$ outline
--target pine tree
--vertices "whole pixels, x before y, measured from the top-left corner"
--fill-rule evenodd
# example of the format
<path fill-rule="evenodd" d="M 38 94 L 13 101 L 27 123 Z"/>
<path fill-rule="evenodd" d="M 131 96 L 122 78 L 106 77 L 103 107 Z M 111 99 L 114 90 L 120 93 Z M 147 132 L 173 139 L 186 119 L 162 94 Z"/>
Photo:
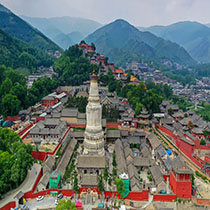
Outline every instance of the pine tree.
<path fill-rule="evenodd" d="M 117 165 L 116 160 L 116 155 L 114 151 L 113 155 L 113 159 L 112 164 L 114 168 L 115 166 L 115 169 Z"/>
<path fill-rule="evenodd" d="M 74 182 L 73 191 L 77 194 L 79 192 L 78 181 L 77 174 L 75 174 L 74 177 Z"/>
<path fill-rule="evenodd" d="M 98 182 L 98 186 L 96 187 L 98 187 L 98 191 L 102 194 L 104 191 L 104 183 L 102 174 L 100 174 Z"/>
<path fill-rule="evenodd" d="M 108 168 L 109 167 L 105 166 L 104 173 L 104 180 L 107 181 L 108 179 L 109 173 L 108 172 Z"/>

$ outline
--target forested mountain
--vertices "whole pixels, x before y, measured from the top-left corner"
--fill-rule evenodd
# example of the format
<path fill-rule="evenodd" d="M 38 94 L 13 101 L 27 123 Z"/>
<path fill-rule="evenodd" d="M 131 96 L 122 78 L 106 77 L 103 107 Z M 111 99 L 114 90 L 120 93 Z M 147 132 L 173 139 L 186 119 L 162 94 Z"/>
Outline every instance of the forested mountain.
<path fill-rule="evenodd" d="M 85 37 L 89 34 L 93 32 L 100 27 L 101 27 L 101 24 L 95 21 L 87 19 L 82 18 L 68 17 L 43 18 L 37 18 L 31 17 L 21 16 L 23 19 L 39 30 L 51 39 L 61 47 L 65 49 L 69 47 L 70 45 L 78 43 Z"/>
<path fill-rule="evenodd" d="M 164 58 L 169 59 L 172 61 L 184 64 L 189 64 L 194 61 L 184 48 L 181 47 L 177 44 L 170 41 L 166 41 L 163 39 L 156 36 L 149 32 L 141 32 L 136 28 L 127 22 L 123 20 L 119 19 L 97 30 L 93 33 L 88 36 L 85 40 L 89 43 L 93 42 L 96 45 L 97 51 L 103 53 L 107 56 L 118 65 L 123 65 L 130 60 L 136 60 L 135 57 L 147 56 L 157 60 Z M 122 61 L 122 56 L 124 58 Z"/>
<path fill-rule="evenodd" d="M 154 26 L 146 28 L 141 27 L 137 28 L 141 31 L 148 31 L 164 39 L 169 40 L 183 46 L 194 59 L 201 62 L 210 62 L 210 28 L 205 25 L 201 24 L 197 22 L 183 21 L 185 22 L 178 22 L 174 24 L 172 24 L 168 26 Z"/>
<path fill-rule="evenodd" d="M 39 49 L 33 47 L 29 44 L 20 40 L 19 40 L 0 30 L 0 65 L 4 64 L 6 66 L 11 67 L 15 69 L 16 68 L 22 67 L 27 68 L 31 70 L 31 69 L 41 65 L 48 66 L 52 65 L 55 60 L 55 58 L 51 56 L 48 55 Z"/>
<path fill-rule="evenodd" d="M 9 34 L 23 41 L 27 42 L 33 46 L 34 46 L 44 51 L 49 50 L 60 50 L 60 48 L 53 42 L 39 31 L 35 29 L 30 25 L 20 18 L 13 13 L 2 5 L 0 3 L 0 29 Z"/>

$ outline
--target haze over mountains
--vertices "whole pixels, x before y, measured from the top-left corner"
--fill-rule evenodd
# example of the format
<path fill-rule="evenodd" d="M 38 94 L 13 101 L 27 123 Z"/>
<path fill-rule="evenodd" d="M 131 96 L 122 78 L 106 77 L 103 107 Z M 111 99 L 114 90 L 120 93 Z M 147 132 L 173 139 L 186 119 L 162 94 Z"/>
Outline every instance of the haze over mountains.
<path fill-rule="evenodd" d="M 154 59 L 169 59 L 175 62 L 186 64 L 192 63 L 194 62 L 190 55 L 186 51 L 185 49 L 181 47 L 177 44 L 170 41 L 166 41 L 163 39 L 156 36 L 149 32 L 142 32 L 124 20 L 120 19 L 102 27 L 91 34 L 84 40 L 90 43 L 92 42 L 96 45 L 97 51 L 103 53 L 107 56 L 111 58 L 117 65 L 125 65 L 126 62 L 130 62 L 143 55 L 146 57 L 151 57 Z"/>
<path fill-rule="evenodd" d="M 93 42 L 96 46 L 98 52 L 102 53 L 110 58 L 110 60 L 123 67 L 125 67 L 127 63 L 134 61 L 140 61 L 142 56 L 149 59 L 159 61 L 163 59 L 167 59 L 182 64 L 194 64 L 195 60 L 201 62 L 210 62 L 210 28 L 206 25 L 195 22 L 191 22 L 187 21 L 183 22 L 179 22 L 168 26 L 153 26 L 148 28 L 136 27 L 124 20 L 120 19 L 103 26 L 99 23 L 95 21 L 83 18 L 69 17 L 41 18 L 37 18 L 22 16 L 20 18 L 14 14 L 0 3 L 0 29 L 11 36 L 21 40 L 44 51 L 49 50 L 60 50 L 59 47 L 66 49 L 70 46 L 79 42 L 83 39 L 89 43 Z"/>
<path fill-rule="evenodd" d="M 13 13 L 5 7 L 4 6 L 0 4 L 0 29 L 14 37 L 31 44 L 31 45 L 41 49 L 42 50 L 56 50 L 60 49 L 59 47 L 48 38 L 37 30 L 36 30 L 27 23 Z"/>
<path fill-rule="evenodd" d="M 79 42 L 83 39 L 89 34 L 93 32 L 97 29 L 102 26 L 101 24 L 95 21 L 87 19 L 82 18 L 70 17 L 66 17 L 44 18 L 37 18 L 31 17 L 21 16 L 24 20 L 31 24 L 34 27 L 38 29 L 47 36 L 64 49 L 68 48 L 71 45 L 75 44 Z"/>
<path fill-rule="evenodd" d="M 144 31 L 148 31 L 164 39 L 169 40 L 183 46 L 194 59 L 200 62 L 204 62 L 205 63 L 210 62 L 210 27 L 209 29 L 210 24 L 208 25 L 204 25 L 197 22 L 183 21 L 185 22 L 177 22 L 177 23 L 166 26 L 154 26 L 146 28 L 140 27 L 138 27 L 139 30 Z"/>

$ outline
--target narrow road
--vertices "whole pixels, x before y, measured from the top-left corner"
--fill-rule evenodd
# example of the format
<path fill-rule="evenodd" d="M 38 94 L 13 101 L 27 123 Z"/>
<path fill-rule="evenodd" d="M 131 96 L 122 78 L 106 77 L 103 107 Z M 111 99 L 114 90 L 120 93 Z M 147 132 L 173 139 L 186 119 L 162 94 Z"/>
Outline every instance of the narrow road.
<path fill-rule="evenodd" d="M 180 155 L 194 171 L 197 171 L 204 176 L 206 176 L 210 181 L 210 177 L 201 171 L 199 167 L 191 160 L 183 153 L 179 151 L 174 143 L 169 140 L 169 139 L 165 137 L 161 134 L 158 132 L 160 131 L 155 128 L 153 128 L 154 131 L 163 139 L 165 140 L 163 141 L 166 141 L 170 148 L 174 149 L 176 152 L 176 153 Z"/>

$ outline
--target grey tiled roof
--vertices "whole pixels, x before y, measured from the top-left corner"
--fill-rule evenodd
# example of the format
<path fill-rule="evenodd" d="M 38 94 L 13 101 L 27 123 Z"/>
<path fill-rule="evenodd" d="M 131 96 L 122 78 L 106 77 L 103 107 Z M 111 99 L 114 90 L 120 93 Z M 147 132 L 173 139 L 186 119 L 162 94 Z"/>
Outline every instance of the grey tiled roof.
<path fill-rule="evenodd" d="M 108 137 L 106 138 L 120 138 L 121 136 L 120 130 L 107 130 L 106 136 Z"/>
<path fill-rule="evenodd" d="M 152 134 L 150 134 L 147 138 L 153 149 L 155 149 L 161 144 L 157 137 L 153 132 Z"/>
<path fill-rule="evenodd" d="M 70 161 L 71 158 L 73 154 L 75 145 L 77 144 L 77 140 L 73 138 L 73 140 L 72 138 L 66 149 L 64 154 L 58 164 L 57 169 L 59 171 L 60 171 L 62 176 L 64 175 L 66 168 L 66 167 Z"/>
<path fill-rule="evenodd" d="M 40 180 L 38 184 L 39 187 L 39 184 L 43 184 L 42 185 L 46 187 L 44 188 L 46 188 L 49 181 L 50 174 L 51 173 L 47 171 L 45 174 L 44 173 Z"/>
<path fill-rule="evenodd" d="M 136 167 L 140 167 L 143 166 L 148 167 L 150 166 L 155 162 L 153 161 L 149 158 L 148 158 L 137 156 L 138 157 L 134 157 L 134 164 Z"/>
<path fill-rule="evenodd" d="M 78 166 L 76 167 L 81 168 L 105 168 L 106 162 L 106 157 L 104 156 L 79 156 L 78 159 Z"/>
<path fill-rule="evenodd" d="M 164 181 L 163 175 L 162 174 L 158 166 L 156 165 L 152 165 L 154 166 L 150 167 L 150 171 L 156 185 L 160 184 L 163 180 Z"/>
<path fill-rule="evenodd" d="M 193 174 L 193 172 L 186 164 L 183 159 L 179 158 L 181 157 L 180 156 L 176 157 L 176 158 L 172 160 L 172 167 L 174 171 L 178 174 Z"/>
<path fill-rule="evenodd" d="M 132 136 L 128 137 L 128 138 L 130 145 L 131 143 L 134 144 L 140 144 L 140 137 L 136 136 Z"/>
<path fill-rule="evenodd" d="M 61 115 L 63 117 L 77 117 L 78 115 L 78 109 L 76 108 L 66 108 L 62 110 Z"/>
<path fill-rule="evenodd" d="M 82 174 L 81 177 L 81 184 L 83 187 L 86 186 L 97 186 L 97 175 L 93 174 Z"/>

